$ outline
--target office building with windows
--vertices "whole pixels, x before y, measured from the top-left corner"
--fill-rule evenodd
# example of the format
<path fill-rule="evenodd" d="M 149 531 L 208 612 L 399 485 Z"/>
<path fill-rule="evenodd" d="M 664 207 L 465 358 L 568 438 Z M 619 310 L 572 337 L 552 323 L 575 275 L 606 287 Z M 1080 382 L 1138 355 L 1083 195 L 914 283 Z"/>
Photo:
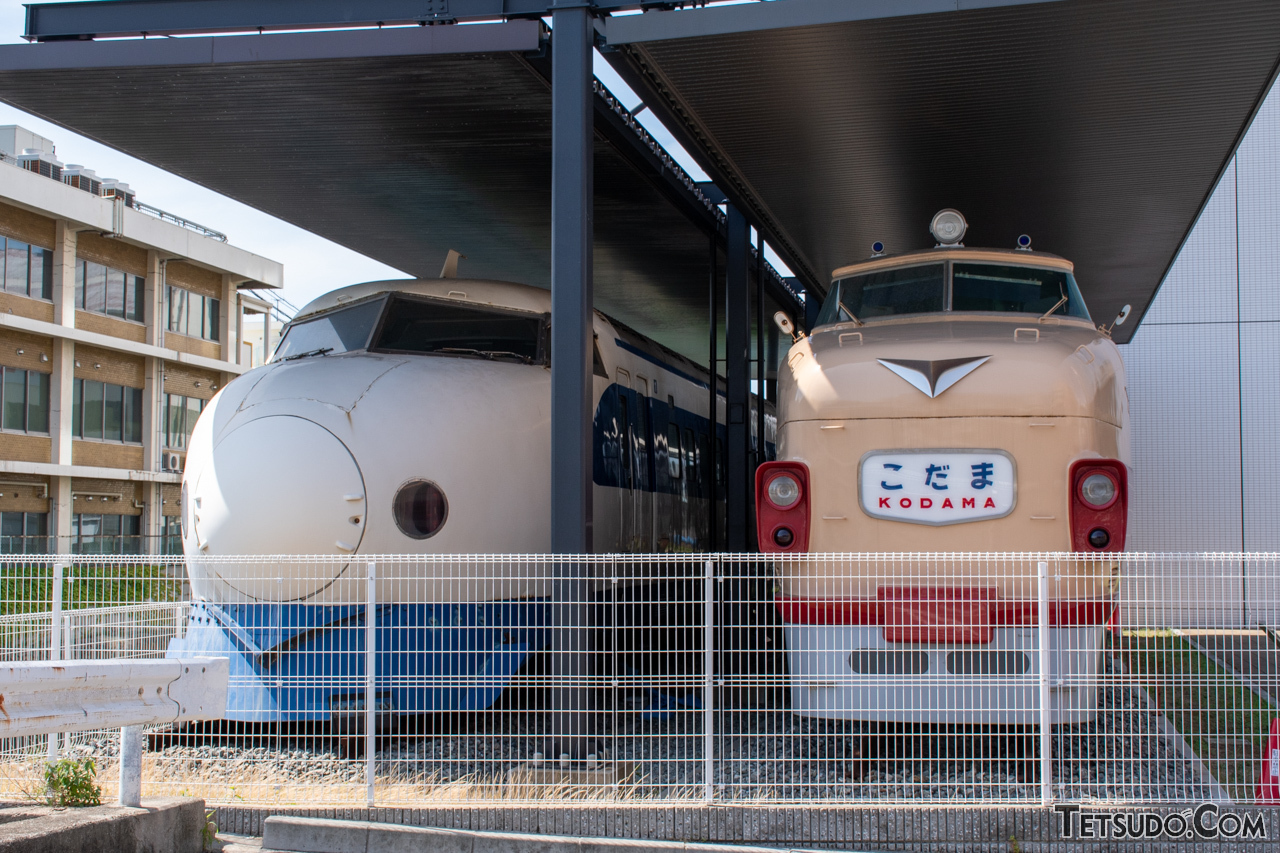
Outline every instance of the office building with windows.
<path fill-rule="evenodd" d="M 0 552 L 147 553 L 179 550 L 180 478 L 187 442 L 201 409 L 223 384 L 252 366 L 244 331 L 245 314 L 268 314 L 272 306 L 253 291 L 281 287 L 282 265 L 227 244 L 225 236 L 140 202 L 125 182 L 99 178 L 91 169 L 59 163 L 50 142 L 19 127 L 0 127 L 0 403 Z"/>

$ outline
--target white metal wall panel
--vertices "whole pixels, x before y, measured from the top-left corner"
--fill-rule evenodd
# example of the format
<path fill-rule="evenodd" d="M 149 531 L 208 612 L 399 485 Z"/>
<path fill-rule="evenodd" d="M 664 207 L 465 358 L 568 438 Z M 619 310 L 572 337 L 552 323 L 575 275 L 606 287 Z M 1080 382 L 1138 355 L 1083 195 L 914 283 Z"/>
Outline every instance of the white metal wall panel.
<path fill-rule="evenodd" d="M 1129 548 L 1136 550 L 1169 551 L 1224 551 L 1241 549 L 1240 443 L 1235 325 L 1220 324 L 1200 325 L 1180 324 L 1144 327 L 1124 350 L 1129 380 L 1133 442 L 1133 496 Z"/>
<path fill-rule="evenodd" d="M 1150 326 L 1172 323 L 1234 323 L 1236 319 L 1236 272 L 1235 183 L 1233 171 L 1229 169 L 1212 196 L 1181 252 L 1159 290 L 1131 343 L 1135 345 Z M 1110 318 L 1094 317 L 1099 322 Z"/>

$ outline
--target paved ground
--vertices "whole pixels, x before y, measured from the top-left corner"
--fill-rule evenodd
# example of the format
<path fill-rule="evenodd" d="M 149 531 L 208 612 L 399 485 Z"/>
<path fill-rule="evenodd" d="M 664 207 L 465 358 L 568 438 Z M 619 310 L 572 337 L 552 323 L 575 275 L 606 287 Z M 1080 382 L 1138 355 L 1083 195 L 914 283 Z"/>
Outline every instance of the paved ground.
<path fill-rule="evenodd" d="M 1273 705 L 1280 707 L 1280 647 L 1265 630 L 1188 630 L 1179 632 L 1217 662 L 1234 673 L 1254 690 L 1267 696 Z"/>

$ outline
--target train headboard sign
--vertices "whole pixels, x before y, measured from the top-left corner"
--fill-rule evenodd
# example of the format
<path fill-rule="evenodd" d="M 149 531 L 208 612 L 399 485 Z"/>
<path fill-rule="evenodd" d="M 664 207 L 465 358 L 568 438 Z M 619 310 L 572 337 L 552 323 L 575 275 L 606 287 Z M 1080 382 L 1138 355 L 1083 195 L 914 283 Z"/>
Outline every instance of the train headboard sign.
<path fill-rule="evenodd" d="M 1012 512 L 1016 503 L 1016 468 L 1013 458 L 1002 450 L 904 450 L 872 451 L 863 456 L 860 463 L 859 492 L 861 509 L 870 517 L 927 525 L 948 525 L 1002 517 Z"/>

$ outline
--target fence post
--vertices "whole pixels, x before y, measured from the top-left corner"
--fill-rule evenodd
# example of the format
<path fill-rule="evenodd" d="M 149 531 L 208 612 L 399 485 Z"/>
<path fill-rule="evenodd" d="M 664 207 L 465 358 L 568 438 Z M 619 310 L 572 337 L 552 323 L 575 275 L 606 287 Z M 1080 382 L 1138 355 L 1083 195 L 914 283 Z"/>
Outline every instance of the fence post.
<path fill-rule="evenodd" d="M 1048 563 L 1041 560 L 1038 564 L 1038 604 L 1039 682 L 1041 792 L 1041 805 L 1047 807 L 1053 802 L 1051 743 L 1050 664 L 1048 574 Z"/>
<path fill-rule="evenodd" d="M 704 597 L 704 800 L 709 803 L 714 799 L 715 732 L 714 671 L 715 647 L 715 560 L 706 560 L 705 564 Z"/>
<path fill-rule="evenodd" d="M 375 803 L 375 789 L 374 784 L 375 774 L 376 726 L 376 587 L 376 563 L 369 561 L 367 575 L 367 589 L 365 614 L 365 766 L 367 807 L 373 808 Z"/>
<path fill-rule="evenodd" d="M 120 735 L 119 805 L 123 807 L 140 807 L 141 795 L 142 755 L 142 725 L 121 727 Z"/>
<path fill-rule="evenodd" d="M 62 633 L 62 623 L 64 575 L 65 568 L 63 563 L 55 563 L 53 567 L 51 617 L 50 630 L 50 660 L 59 660 L 63 658 Z M 57 733 L 50 733 L 48 737 L 47 757 L 49 762 L 57 762 L 59 753 L 61 735 Z"/>

